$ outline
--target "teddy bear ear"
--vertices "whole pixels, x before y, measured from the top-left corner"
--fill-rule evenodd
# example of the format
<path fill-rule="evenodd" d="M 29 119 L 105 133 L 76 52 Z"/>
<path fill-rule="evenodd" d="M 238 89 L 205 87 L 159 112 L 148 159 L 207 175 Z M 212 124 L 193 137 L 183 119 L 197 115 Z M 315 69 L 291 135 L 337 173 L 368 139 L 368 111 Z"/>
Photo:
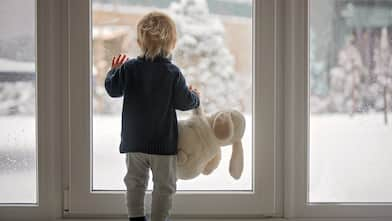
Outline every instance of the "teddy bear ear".
<path fill-rule="evenodd" d="M 232 148 L 233 146 L 232 155 L 230 161 L 229 171 L 231 175 L 234 179 L 239 179 L 241 176 L 243 169 L 243 149 L 241 140 L 234 142 Z"/>
<path fill-rule="evenodd" d="M 220 140 L 224 142 L 226 142 L 232 139 L 234 133 L 233 122 L 231 116 L 231 114 L 226 112 L 221 112 L 217 114 L 216 114 L 214 119 L 213 120 L 212 127 L 215 137 Z"/>

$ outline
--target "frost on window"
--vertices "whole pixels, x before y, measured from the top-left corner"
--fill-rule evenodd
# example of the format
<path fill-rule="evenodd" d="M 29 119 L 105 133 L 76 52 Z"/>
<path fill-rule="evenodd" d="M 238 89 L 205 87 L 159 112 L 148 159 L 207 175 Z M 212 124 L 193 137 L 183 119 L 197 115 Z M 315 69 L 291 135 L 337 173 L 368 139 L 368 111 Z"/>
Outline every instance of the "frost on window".
<path fill-rule="evenodd" d="M 35 88 L 35 80 L 36 76 L 35 71 L 35 1 L 31 0 L 4 0 L 0 2 L 0 203 L 36 203 L 36 155 L 35 122 L 36 97 Z"/>
<path fill-rule="evenodd" d="M 252 190 L 252 155 L 251 135 L 252 131 L 252 5 L 252 0 L 157 0 L 149 1 L 129 0 L 125 1 L 93 0 L 92 8 L 93 12 L 92 19 L 93 71 L 92 75 L 93 89 L 93 190 L 124 189 L 122 177 L 125 173 L 124 156 L 119 154 L 118 147 L 120 140 L 120 121 L 122 100 L 110 98 L 106 93 L 103 84 L 107 71 L 110 67 L 111 58 L 119 53 L 125 53 L 132 57 L 139 55 L 139 51 L 136 41 L 136 25 L 141 16 L 153 10 L 160 10 L 169 14 L 175 20 L 178 34 L 177 46 L 173 53 L 173 62 L 180 67 L 188 83 L 199 89 L 202 94 L 202 103 L 205 110 L 209 113 L 228 108 L 232 108 L 243 112 L 247 118 L 247 128 L 243 140 L 244 144 L 245 164 L 243 177 L 238 181 L 234 181 L 227 172 L 231 153 L 231 148 L 223 148 L 223 160 L 214 175 L 206 176 L 202 175 L 195 180 L 178 183 L 179 190 Z M 186 118 L 187 112 L 178 111 L 179 118 Z M 112 170 L 120 172 L 113 175 Z"/>
<path fill-rule="evenodd" d="M 390 114 L 392 107 L 392 2 L 371 0 L 364 1 L 346 0 L 310 0 L 309 48 L 310 106 L 310 120 L 309 183 L 309 201 L 314 202 L 392 202 L 392 189 L 386 188 L 392 184 L 392 177 L 388 175 L 392 166 L 392 127 Z"/>

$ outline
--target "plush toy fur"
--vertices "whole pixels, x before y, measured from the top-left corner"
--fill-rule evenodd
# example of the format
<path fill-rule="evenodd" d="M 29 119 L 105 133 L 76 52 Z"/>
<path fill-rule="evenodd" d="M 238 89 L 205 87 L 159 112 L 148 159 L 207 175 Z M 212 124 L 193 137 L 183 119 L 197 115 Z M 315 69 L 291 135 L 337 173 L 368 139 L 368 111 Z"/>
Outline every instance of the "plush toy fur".
<path fill-rule="evenodd" d="M 243 167 L 243 150 L 241 140 L 245 130 L 245 118 L 240 112 L 233 110 L 220 111 L 211 115 L 206 115 L 201 107 L 194 110 L 192 116 L 186 120 L 179 121 L 178 126 L 179 130 L 177 164 L 177 177 L 180 179 L 193 179 L 201 173 L 207 175 L 214 171 L 219 165 L 221 158 L 221 147 L 232 144 L 232 154 L 230 162 L 229 172 L 234 179 L 239 179 L 242 173 Z"/>

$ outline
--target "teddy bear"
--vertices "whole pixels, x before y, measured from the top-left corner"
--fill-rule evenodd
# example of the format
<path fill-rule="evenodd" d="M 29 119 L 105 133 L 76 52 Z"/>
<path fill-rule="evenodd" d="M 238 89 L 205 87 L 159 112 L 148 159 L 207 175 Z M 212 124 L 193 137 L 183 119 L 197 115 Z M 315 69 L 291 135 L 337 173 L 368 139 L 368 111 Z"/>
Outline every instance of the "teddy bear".
<path fill-rule="evenodd" d="M 178 127 L 179 131 L 178 138 L 177 171 L 177 178 L 185 180 L 196 178 L 199 174 L 210 175 L 218 166 L 221 159 L 221 147 L 232 144 L 232 153 L 230 161 L 229 170 L 230 175 L 235 179 L 240 179 L 243 168 L 243 149 L 241 140 L 244 134 L 245 128 L 245 117 L 239 111 L 233 110 L 229 110 L 219 111 L 208 116 L 203 110 L 201 105 L 197 109 L 193 110 L 192 115 L 188 119 L 178 121 Z"/>

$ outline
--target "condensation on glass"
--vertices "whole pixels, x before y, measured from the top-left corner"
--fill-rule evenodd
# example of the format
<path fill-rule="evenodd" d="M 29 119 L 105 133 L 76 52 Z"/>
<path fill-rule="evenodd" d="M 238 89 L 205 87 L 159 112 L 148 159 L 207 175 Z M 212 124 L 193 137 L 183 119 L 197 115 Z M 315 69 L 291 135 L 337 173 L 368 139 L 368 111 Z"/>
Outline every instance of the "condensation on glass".
<path fill-rule="evenodd" d="M 36 98 L 35 37 L 35 0 L 2 0 L 0 3 L 0 204 L 28 204 L 37 203 L 36 138 L 36 122 L 35 113 L 36 107 L 35 102 Z"/>
<path fill-rule="evenodd" d="M 392 166 L 392 54 L 392 1 L 384 1 L 370 0 L 364 1 L 348 0 L 344 1 L 336 0 L 310 0 L 309 5 L 310 9 L 309 44 L 310 120 L 308 162 L 309 168 L 308 179 L 309 183 L 308 200 L 314 202 L 392 202 L 392 174 L 390 170 Z"/>
<path fill-rule="evenodd" d="M 252 40 L 252 0 L 222 0 L 218 1 L 210 0 L 182 0 L 164 1 L 160 0 L 146 1 L 132 0 L 126 1 L 92 0 L 92 43 L 93 49 L 91 79 L 92 83 L 93 117 L 93 190 L 124 190 L 123 177 L 125 173 L 125 156 L 119 153 L 118 146 L 120 142 L 121 109 L 122 99 L 109 98 L 104 89 L 104 79 L 111 64 L 111 58 L 120 53 L 125 53 L 132 57 L 139 55 L 139 51 L 136 41 L 136 25 L 141 16 L 153 10 L 161 10 L 171 15 L 176 22 L 177 30 L 179 34 L 176 49 L 173 54 L 173 60 L 181 69 L 188 83 L 196 87 L 201 91 L 203 104 L 207 112 L 212 112 L 230 107 L 242 111 L 246 117 L 247 126 L 243 141 L 245 162 L 243 175 L 240 180 L 235 180 L 229 176 L 228 168 L 231 152 L 231 147 L 222 147 L 222 160 L 220 165 L 212 175 L 207 176 L 201 175 L 196 179 L 188 181 L 178 180 L 178 190 L 252 190 L 252 95 Z M 183 113 L 179 111 L 178 116 L 182 119 L 186 118 L 189 113 Z M 151 179 L 149 185 L 150 190 L 152 186 Z"/>

